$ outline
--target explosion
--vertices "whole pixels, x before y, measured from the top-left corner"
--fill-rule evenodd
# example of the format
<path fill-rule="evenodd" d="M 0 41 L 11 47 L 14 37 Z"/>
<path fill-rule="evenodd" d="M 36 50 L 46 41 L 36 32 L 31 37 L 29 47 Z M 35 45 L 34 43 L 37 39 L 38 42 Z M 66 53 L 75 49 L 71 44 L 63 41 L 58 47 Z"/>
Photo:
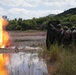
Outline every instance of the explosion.
<path fill-rule="evenodd" d="M 2 48 L 9 47 L 11 44 L 10 38 L 8 34 L 8 33 L 5 28 L 8 24 L 8 23 L 7 19 L 1 18 L 0 19 L 0 48 Z M 9 59 L 9 56 L 6 54 L 0 54 L 0 75 L 8 75 L 8 72 L 6 68 L 6 65 Z"/>
<path fill-rule="evenodd" d="M 10 46 L 11 42 L 10 43 L 10 38 L 7 31 L 5 29 L 6 25 L 7 27 L 8 21 L 2 18 L 0 18 L 0 48 L 4 48 L 8 46 Z"/>

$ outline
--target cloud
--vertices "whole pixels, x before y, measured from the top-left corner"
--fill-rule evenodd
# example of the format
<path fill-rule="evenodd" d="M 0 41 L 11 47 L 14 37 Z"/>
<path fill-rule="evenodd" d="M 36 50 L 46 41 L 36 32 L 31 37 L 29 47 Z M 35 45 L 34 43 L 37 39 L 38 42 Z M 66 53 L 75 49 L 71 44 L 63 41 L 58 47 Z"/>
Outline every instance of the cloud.
<path fill-rule="evenodd" d="M 23 7 L 21 6 L 28 7 L 35 7 L 38 3 L 38 1 L 36 0 L 2 0 L 1 2 L 0 0 L 0 4 L 9 6 L 14 7 L 21 7 L 19 6 Z"/>
<path fill-rule="evenodd" d="M 56 14 L 61 12 L 63 11 L 57 10 L 35 10 L 37 11 L 33 10 L 28 10 L 21 8 L 13 8 L 9 10 L 8 9 L 8 13 L 10 13 L 14 15 L 19 15 L 20 18 L 20 14 L 22 16 L 23 15 L 27 15 L 25 17 L 23 16 L 25 18 L 29 18 L 38 17 L 36 18 L 44 16 L 51 14 Z"/>
<path fill-rule="evenodd" d="M 71 6 L 74 6 L 75 8 L 76 4 L 76 1 L 74 0 L 47 0 L 43 1 L 44 0 L 41 1 L 44 5 L 49 6 L 57 6 L 55 7 L 59 6 L 63 7 L 61 6 L 69 6 L 67 5 Z"/>
<path fill-rule="evenodd" d="M 66 0 L 67 4 L 71 7 L 76 7 L 76 0 L 69 0 L 71 1 L 67 0 Z"/>
<path fill-rule="evenodd" d="M 5 8 L 0 7 L 0 16 L 5 15 L 7 15 L 7 12 L 3 9 Z"/>
<path fill-rule="evenodd" d="M 4 10 L 4 8 L 0 7 L 0 10 Z"/>
<path fill-rule="evenodd" d="M 9 6 L 13 7 L 17 7 L 15 6 L 20 7 L 20 6 L 23 7 L 21 6 L 28 7 L 35 7 L 41 4 L 43 4 L 47 6 L 47 5 L 50 6 L 48 5 L 53 6 L 66 6 L 64 5 L 68 6 L 66 5 L 72 6 L 76 6 L 76 0 L 2 0 L 1 2 L 0 0 L 0 4 Z"/>
<path fill-rule="evenodd" d="M 50 14 L 54 14 L 61 13 L 61 12 L 70 8 L 76 7 L 76 0 L 0 0 L 0 5 L 3 5 L 1 6 L 3 7 L 0 6 L 0 16 L 4 14 L 4 15 L 8 15 L 13 18 L 17 17 L 28 18 L 39 17 L 46 16 Z"/>

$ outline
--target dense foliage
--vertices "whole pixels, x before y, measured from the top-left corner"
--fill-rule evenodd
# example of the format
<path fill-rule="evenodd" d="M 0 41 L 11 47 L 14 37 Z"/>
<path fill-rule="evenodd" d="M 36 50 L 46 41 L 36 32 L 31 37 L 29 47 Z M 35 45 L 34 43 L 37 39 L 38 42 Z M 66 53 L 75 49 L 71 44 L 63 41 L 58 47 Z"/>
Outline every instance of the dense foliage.
<path fill-rule="evenodd" d="M 71 8 L 73 9 L 70 9 L 66 11 L 63 12 L 63 13 L 56 15 L 51 15 L 53 16 L 50 15 L 45 17 L 35 18 L 26 20 L 21 18 L 17 19 L 16 18 L 13 20 L 9 20 L 9 25 L 7 26 L 7 30 L 14 30 L 12 31 L 17 30 L 22 30 L 20 31 L 29 30 L 46 30 L 47 25 L 49 20 L 60 20 L 62 25 L 65 26 L 63 25 L 68 25 L 66 26 L 71 27 L 76 26 L 76 8 Z"/>

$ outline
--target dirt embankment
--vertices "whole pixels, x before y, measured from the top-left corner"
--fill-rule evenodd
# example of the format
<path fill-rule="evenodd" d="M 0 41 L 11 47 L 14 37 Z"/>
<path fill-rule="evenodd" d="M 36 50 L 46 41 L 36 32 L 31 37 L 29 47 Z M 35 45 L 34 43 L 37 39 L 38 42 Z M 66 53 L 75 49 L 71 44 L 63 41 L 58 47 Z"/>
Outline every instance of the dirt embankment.
<path fill-rule="evenodd" d="M 26 44 L 25 45 L 33 46 L 37 46 L 40 45 L 38 46 L 43 45 L 45 44 L 46 35 L 46 31 L 21 31 L 23 32 L 17 31 L 18 32 L 14 31 L 13 31 L 9 32 L 9 33 L 13 42 L 13 44 L 17 44 L 21 45 L 24 44 L 22 45 Z"/>

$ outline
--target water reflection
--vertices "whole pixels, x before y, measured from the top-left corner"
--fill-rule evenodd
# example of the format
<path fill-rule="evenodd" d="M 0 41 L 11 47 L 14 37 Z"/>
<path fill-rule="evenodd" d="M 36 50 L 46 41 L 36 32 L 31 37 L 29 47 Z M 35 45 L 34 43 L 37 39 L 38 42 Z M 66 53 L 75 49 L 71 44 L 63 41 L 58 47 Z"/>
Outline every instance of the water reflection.
<path fill-rule="evenodd" d="M 7 67 L 10 73 L 10 75 L 48 75 L 47 67 L 45 62 L 43 61 L 44 60 L 38 57 L 38 53 L 30 53 L 18 52 L 20 53 L 15 53 L 11 54 L 11 56 L 9 61 Z"/>
<path fill-rule="evenodd" d="M 10 55 L 8 54 L 0 54 L 0 75 L 8 75 L 9 73 L 6 67 L 6 66 L 8 63 Z"/>

